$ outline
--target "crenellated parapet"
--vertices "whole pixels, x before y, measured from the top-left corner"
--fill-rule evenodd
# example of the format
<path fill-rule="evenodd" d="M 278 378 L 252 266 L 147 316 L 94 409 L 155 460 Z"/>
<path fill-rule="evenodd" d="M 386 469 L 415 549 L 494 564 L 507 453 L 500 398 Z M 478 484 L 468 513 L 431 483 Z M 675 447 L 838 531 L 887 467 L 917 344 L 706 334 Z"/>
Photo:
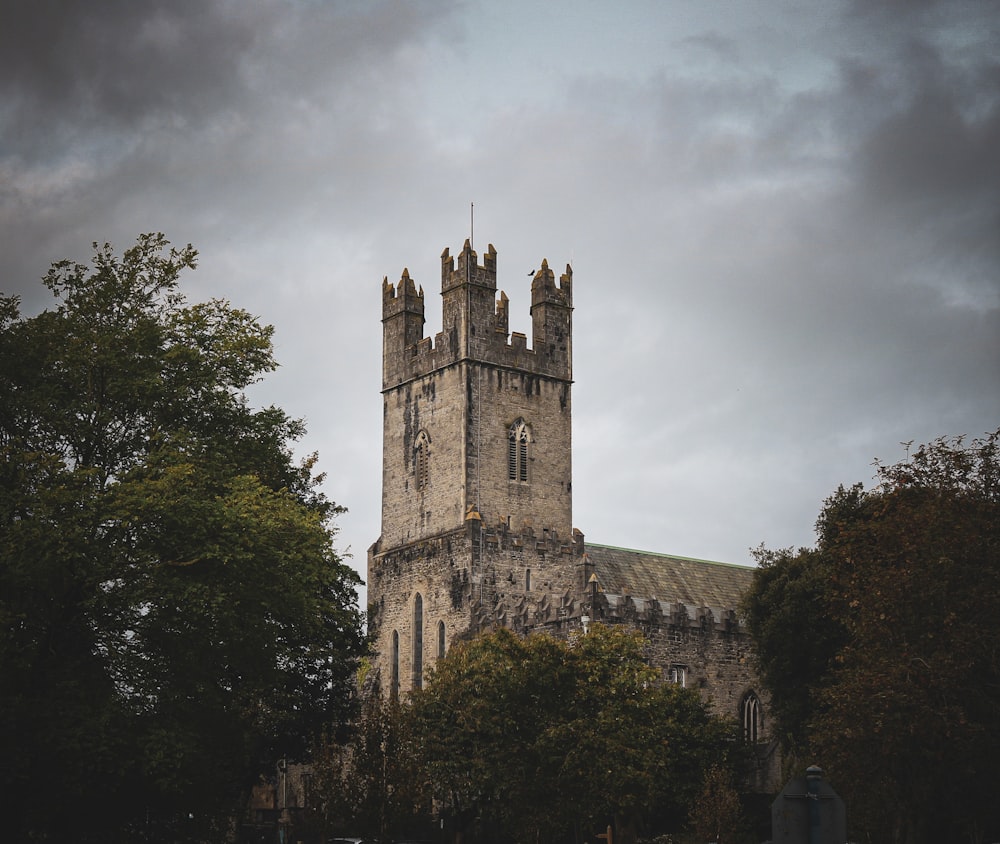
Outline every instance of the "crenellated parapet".
<path fill-rule="evenodd" d="M 571 349 L 572 327 L 572 270 L 568 263 L 557 287 L 553 272 L 549 267 L 547 261 L 543 260 L 541 268 L 534 275 L 531 286 L 531 309 L 533 340 L 533 348 L 540 366 L 548 370 L 565 370 L 567 379 L 572 379 L 572 354 Z"/>
<path fill-rule="evenodd" d="M 464 360 L 486 363 L 533 375 L 546 376 L 565 381 L 572 381 L 571 323 L 572 305 L 572 269 L 568 266 L 557 283 L 546 259 L 534 274 L 531 283 L 532 338 L 530 347 L 525 333 L 510 333 L 509 299 L 505 293 L 497 290 L 497 252 L 490 243 L 481 264 L 467 239 L 461 252 L 454 256 L 446 248 L 441 256 L 442 331 L 432 338 L 423 336 L 424 316 L 424 296 L 405 269 L 397 286 L 383 280 L 383 323 L 384 329 L 383 388 L 388 389 Z"/>
<path fill-rule="evenodd" d="M 478 265 L 476 252 L 472 248 L 470 241 L 466 239 L 462 250 L 457 257 L 451 256 L 449 248 L 445 248 L 441 256 L 441 289 L 442 295 L 455 288 L 470 284 L 492 291 L 497 290 L 497 253 L 493 245 L 489 244 L 483 258 L 483 265 Z"/>
<path fill-rule="evenodd" d="M 597 597 L 597 619 L 607 623 L 623 623 L 661 628 L 674 628 L 699 632 L 732 633 L 739 631 L 740 625 L 736 609 L 730 608 L 689 605 L 680 602 L 670 602 L 651 597 L 639 597 L 626 594 L 613 594 L 600 592 Z"/>
<path fill-rule="evenodd" d="M 409 275 L 408 269 L 404 269 L 398 285 L 391 284 L 386 276 L 383 280 L 382 320 L 383 324 L 383 384 L 388 383 L 396 377 L 395 362 L 403 358 L 407 349 L 416 347 L 423 337 L 424 315 L 424 293 L 422 287 L 418 289 Z"/>
<path fill-rule="evenodd" d="M 550 304 L 565 308 L 572 308 L 572 268 L 567 263 L 566 270 L 560 277 L 559 285 L 556 286 L 554 273 L 550 268 L 546 259 L 543 259 L 541 268 L 535 272 L 531 283 L 532 311 L 537 305 Z"/>
<path fill-rule="evenodd" d="M 409 274 L 405 267 L 398 285 L 392 285 L 386 276 L 383 280 L 383 320 L 390 319 L 395 316 L 403 314 L 410 314 L 424 316 L 424 294 L 422 286 L 418 289 Z"/>

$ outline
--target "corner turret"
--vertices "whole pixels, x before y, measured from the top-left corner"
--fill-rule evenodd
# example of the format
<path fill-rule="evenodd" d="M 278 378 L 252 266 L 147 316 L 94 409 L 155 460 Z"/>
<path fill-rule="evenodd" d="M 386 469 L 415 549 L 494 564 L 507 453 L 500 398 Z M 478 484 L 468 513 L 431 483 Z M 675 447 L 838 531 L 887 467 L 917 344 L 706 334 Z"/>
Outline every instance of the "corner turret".
<path fill-rule="evenodd" d="M 497 252 L 491 243 L 488 247 L 482 265 L 477 264 L 477 255 L 467 238 L 456 262 L 447 249 L 441 255 L 442 264 L 443 332 L 448 338 L 452 350 L 458 359 L 471 357 L 480 358 L 487 356 L 494 341 L 496 313 L 497 271 Z"/>
<path fill-rule="evenodd" d="M 386 276 L 383 281 L 383 386 L 388 386 L 391 379 L 390 372 L 397 367 L 406 350 L 417 345 L 423 339 L 424 313 L 424 294 L 422 286 L 418 290 L 410 277 L 408 269 L 404 268 L 401 279 L 396 287 L 389 282 Z"/>
<path fill-rule="evenodd" d="M 571 350 L 572 324 L 572 268 L 567 264 L 565 273 L 561 274 L 559 286 L 555 284 L 553 271 L 549 267 L 547 261 L 543 259 L 541 267 L 535 274 L 531 285 L 532 346 L 541 363 L 545 366 L 546 370 L 565 370 L 565 377 L 572 379 L 572 357 Z"/>

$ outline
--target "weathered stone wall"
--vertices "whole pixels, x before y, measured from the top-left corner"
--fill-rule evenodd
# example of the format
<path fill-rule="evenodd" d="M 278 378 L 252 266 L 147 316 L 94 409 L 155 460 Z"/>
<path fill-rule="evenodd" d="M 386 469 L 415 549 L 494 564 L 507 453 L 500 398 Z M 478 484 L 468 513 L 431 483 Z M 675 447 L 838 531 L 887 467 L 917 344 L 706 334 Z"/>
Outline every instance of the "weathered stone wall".
<path fill-rule="evenodd" d="M 416 594 L 420 594 L 423 606 L 422 643 L 422 662 L 424 673 L 438 658 L 438 624 L 444 622 L 447 648 L 455 637 L 469 629 L 471 581 L 471 544 L 466 531 L 459 530 L 379 553 L 376 544 L 369 552 L 368 582 L 369 594 L 369 626 L 376 636 L 377 667 L 382 688 L 390 692 L 392 675 L 393 633 L 399 637 L 398 690 L 404 692 L 413 687 L 414 649 L 414 606 Z"/>
<path fill-rule="evenodd" d="M 486 530 L 474 519 L 465 528 L 383 552 L 377 542 L 369 551 L 369 623 L 376 636 L 377 666 L 383 688 L 389 688 L 392 675 L 393 633 L 399 640 L 398 691 L 405 692 L 414 686 L 414 643 L 422 641 L 421 664 L 425 672 L 440 656 L 438 626 L 444 623 L 445 653 L 455 641 L 485 629 L 503 626 L 519 631 L 567 623 L 580 614 L 579 592 L 582 579 L 582 536 L 564 540 L 553 532 L 513 534 L 504 528 Z M 416 636 L 414 606 L 417 593 L 422 601 L 422 628 Z"/>
<path fill-rule="evenodd" d="M 481 365 L 470 371 L 469 467 L 476 474 L 468 480 L 470 490 L 479 489 L 479 495 L 468 503 L 476 506 L 488 528 L 504 525 L 517 534 L 529 527 L 540 535 L 544 531 L 556 532 L 569 541 L 572 530 L 571 390 L 568 382 L 519 371 Z M 520 418 L 530 427 L 530 441 L 528 448 L 528 482 L 510 480 L 508 474 L 509 429 Z"/>
<path fill-rule="evenodd" d="M 454 364 L 385 392 L 383 398 L 382 546 L 388 548 L 409 544 L 463 526 L 467 494 L 465 473 L 466 453 L 465 423 L 466 407 L 464 365 Z M 426 484 L 420 489 L 416 482 L 414 459 L 417 434 L 424 430 L 428 437 L 428 471 Z"/>
<path fill-rule="evenodd" d="M 422 337 L 424 300 L 405 270 L 398 287 L 383 283 L 383 512 L 381 539 L 383 547 L 407 544 L 461 527 L 471 507 L 491 523 L 502 522 L 516 531 L 526 526 L 569 534 L 572 529 L 571 484 L 571 282 L 568 268 L 558 287 L 545 262 L 532 282 L 532 311 L 537 349 L 527 349 L 525 336 L 516 333 L 507 341 L 507 298 L 496 301 L 496 251 L 490 247 L 482 267 L 476 264 L 476 255 L 467 242 L 456 267 L 447 250 L 442 257 L 443 329 L 434 344 Z M 528 482 L 508 480 L 508 429 L 519 418 L 528 424 L 531 433 Z M 416 483 L 415 448 L 421 430 L 429 437 L 428 477 L 425 484 Z"/>

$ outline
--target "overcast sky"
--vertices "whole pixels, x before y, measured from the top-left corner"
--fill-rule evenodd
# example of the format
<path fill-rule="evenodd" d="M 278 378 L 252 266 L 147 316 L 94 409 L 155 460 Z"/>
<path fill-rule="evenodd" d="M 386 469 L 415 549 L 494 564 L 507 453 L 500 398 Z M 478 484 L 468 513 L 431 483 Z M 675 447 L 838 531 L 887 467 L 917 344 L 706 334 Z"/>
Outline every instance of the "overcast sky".
<path fill-rule="evenodd" d="M 0 288 L 22 294 L 28 314 L 51 302 L 38 280 L 55 259 L 89 260 L 95 240 L 126 249 L 140 232 L 157 231 L 200 250 L 200 267 L 182 280 L 191 302 L 221 296 L 275 326 L 280 369 L 251 394 L 308 421 L 302 453 L 319 450 L 329 496 L 347 507 L 338 539 L 363 574 L 367 547 L 379 534 L 381 451 L 381 283 L 407 269 L 428 295 L 426 336 L 440 330 L 440 252 L 461 249 L 475 204 L 474 247 L 498 250 L 499 285 L 511 298 L 511 329 L 530 334 L 528 273 L 541 263 L 574 267 L 574 523 L 593 542 L 747 564 L 752 546 L 807 546 L 822 502 L 840 483 L 871 482 L 875 457 L 892 463 L 905 455 L 900 443 L 961 434 L 978 436 L 1000 425 L 1000 4 L 994 0 L 919 2 L 736 0 L 335 0 L 15 0 L 6 4 L 0 35 Z"/>

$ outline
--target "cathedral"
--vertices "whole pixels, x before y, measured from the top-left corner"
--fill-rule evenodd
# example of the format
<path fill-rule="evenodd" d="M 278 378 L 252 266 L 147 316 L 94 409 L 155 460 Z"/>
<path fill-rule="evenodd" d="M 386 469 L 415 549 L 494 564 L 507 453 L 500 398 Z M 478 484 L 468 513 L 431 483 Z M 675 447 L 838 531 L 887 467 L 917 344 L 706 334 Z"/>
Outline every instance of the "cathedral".
<path fill-rule="evenodd" d="M 590 543 L 572 524 L 572 270 L 568 265 L 558 279 L 545 260 L 531 280 L 531 343 L 523 333 L 509 331 L 509 298 L 497 288 L 497 251 L 489 244 L 480 264 L 468 239 L 456 257 L 447 248 L 441 256 L 442 332 L 424 338 L 425 294 L 404 269 L 398 284 L 383 280 L 383 457 L 381 534 L 368 551 L 369 622 L 376 644 L 375 678 L 388 693 L 399 694 L 423 686 L 428 670 L 456 641 L 502 626 L 524 634 L 545 631 L 557 636 L 585 634 L 591 623 L 626 625 L 645 633 L 650 661 L 671 681 L 699 690 L 717 713 L 734 718 L 745 741 L 761 749 L 771 746 L 764 699 L 753 671 L 751 642 L 737 615 L 738 600 L 753 578 L 751 568 Z"/>

